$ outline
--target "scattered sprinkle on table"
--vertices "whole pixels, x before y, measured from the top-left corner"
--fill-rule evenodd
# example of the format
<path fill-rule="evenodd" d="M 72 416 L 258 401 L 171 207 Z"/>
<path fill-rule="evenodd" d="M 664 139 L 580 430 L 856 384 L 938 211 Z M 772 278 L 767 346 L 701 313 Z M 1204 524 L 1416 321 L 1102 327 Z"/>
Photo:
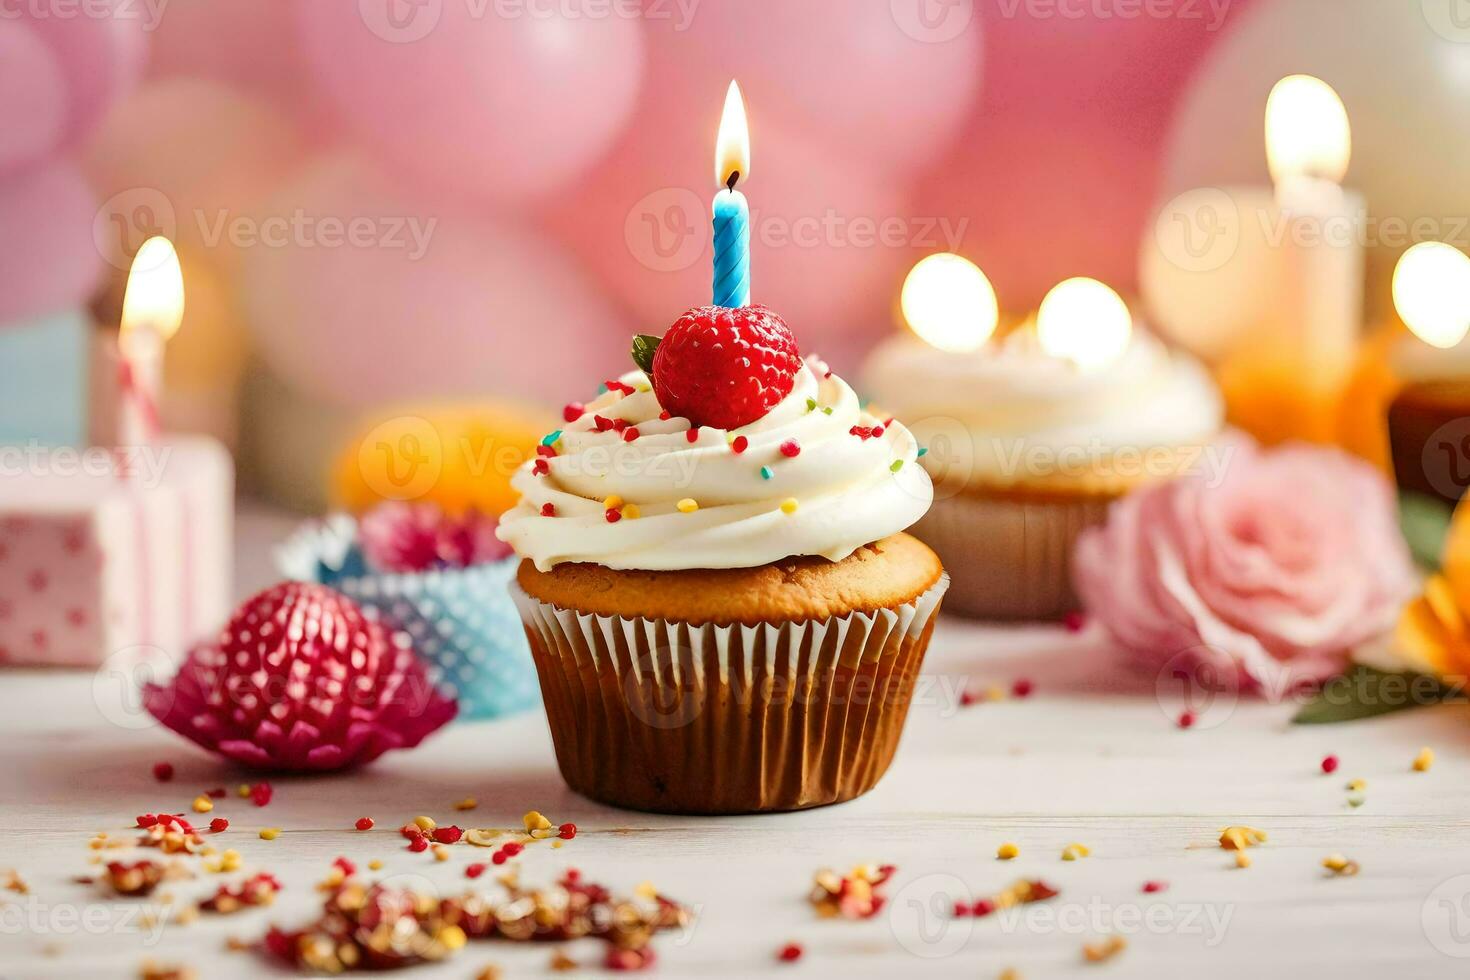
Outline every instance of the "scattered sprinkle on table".
<path fill-rule="evenodd" d="M 1019 855 L 1019 847 L 1015 844 L 1010 842 L 1006 842 L 1001 844 L 997 850 L 997 858 L 1001 860 L 1011 860 L 1015 858 Z"/>
<path fill-rule="evenodd" d="M 276 839 L 281 832 L 280 828 L 267 827 L 260 830 L 259 835 L 260 839 L 268 841 Z"/>
<path fill-rule="evenodd" d="M 1328 755 L 1321 760 L 1320 766 L 1321 770 L 1324 774 L 1330 774 L 1336 771 L 1339 765 L 1339 758 L 1335 755 Z"/>
<path fill-rule="evenodd" d="M 1412 764 L 1413 770 L 1417 772 L 1426 772 L 1432 767 L 1434 760 L 1434 753 L 1432 749 L 1428 747 L 1422 747 Z"/>

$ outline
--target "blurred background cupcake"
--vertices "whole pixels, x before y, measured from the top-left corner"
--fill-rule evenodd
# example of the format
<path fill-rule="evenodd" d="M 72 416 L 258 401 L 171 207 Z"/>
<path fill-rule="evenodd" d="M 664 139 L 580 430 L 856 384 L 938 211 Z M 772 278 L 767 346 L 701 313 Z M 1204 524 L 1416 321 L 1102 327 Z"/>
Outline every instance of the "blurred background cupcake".
<path fill-rule="evenodd" d="M 327 584 L 351 598 L 392 628 L 408 634 L 432 681 L 457 697 L 461 719 L 487 719 L 515 713 L 539 704 L 538 686 L 521 621 L 506 589 L 517 565 L 508 547 L 495 538 L 496 520 L 474 511 L 455 517 L 432 503 L 384 502 L 358 518 L 340 514 L 306 526 L 282 547 L 277 558 L 283 572 L 292 578 Z"/>
<path fill-rule="evenodd" d="M 998 322 L 996 297 L 982 271 L 960 256 L 940 254 L 919 263 L 903 289 L 903 312 L 914 333 L 893 338 L 877 349 L 866 365 L 866 383 L 876 412 L 904 417 L 925 449 L 921 460 L 936 484 L 934 505 L 912 532 L 937 550 L 954 580 L 947 607 L 977 617 L 1009 620 L 1058 618 L 1078 607 L 1070 581 L 1070 557 L 1077 534 L 1104 519 L 1109 504 L 1139 485 L 1217 463 L 1209 449 L 1223 426 L 1223 401 L 1205 369 L 1192 358 L 1169 350 L 1152 334 L 1135 329 L 1129 309 L 1113 289 L 1092 279 L 1070 279 L 1051 289 L 1035 314 L 993 338 Z"/>

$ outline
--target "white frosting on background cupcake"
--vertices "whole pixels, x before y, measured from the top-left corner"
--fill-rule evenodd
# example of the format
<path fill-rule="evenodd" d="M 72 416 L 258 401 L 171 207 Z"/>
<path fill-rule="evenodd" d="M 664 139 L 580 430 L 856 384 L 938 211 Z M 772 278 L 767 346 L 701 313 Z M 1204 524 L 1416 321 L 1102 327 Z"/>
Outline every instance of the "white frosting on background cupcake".
<path fill-rule="evenodd" d="M 874 352 L 867 365 L 866 382 L 876 407 L 899 414 L 920 432 L 956 427 L 968 434 L 973 445 L 970 475 L 983 481 L 1008 482 L 1015 477 L 1021 456 L 1036 453 L 1103 459 L 1116 454 L 1201 445 L 1214 439 L 1224 423 L 1222 395 L 1202 365 L 1186 355 L 1173 353 L 1145 331 L 1135 330 L 1126 348 L 1113 363 L 1093 370 L 1043 352 L 1033 330 L 1022 328 L 974 353 L 943 353 L 908 335 L 892 339 Z"/>
<path fill-rule="evenodd" d="M 1399 338 L 1392 347 L 1389 359 L 1394 374 L 1401 382 L 1412 383 L 1457 380 L 1470 380 L 1470 337 L 1450 348 L 1440 348 L 1434 347 L 1414 336 L 1410 335 Z"/>
<path fill-rule="evenodd" d="M 759 421 L 730 432 L 702 427 L 692 443 L 686 418 L 660 418 L 661 408 L 642 371 L 620 379 L 636 390 L 631 394 L 609 391 L 587 406 L 584 416 L 562 429 L 556 456 L 521 468 L 511 483 L 522 494 L 518 505 L 501 518 L 498 535 L 543 571 L 563 562 L 593 562 L 610 568 L 654 570 L 753 567 L 800 555 L 818 555 L 838 562 L 864 545 L 908 528 L 926 512 L 934 496 L 930 479 L 918 462 L 919 446 L 905 426 L 866 414 L 850 386 L 812 360 L 797 375 L 792 392 Z M 627 442 L 625 430 L 597 431 L 596 416 L 637 428 L 637 438 Z M 865 439 L 852 429 L 882 427 L 882 434 Z M 608 498 L 620 512 L 620 520 L 608 521 Z M 729 440 L 738 436 L 747 441 L 744 451 L 736 452 Z M 790 442 L 800 450 L 793 456 L 781 451 Z"/>

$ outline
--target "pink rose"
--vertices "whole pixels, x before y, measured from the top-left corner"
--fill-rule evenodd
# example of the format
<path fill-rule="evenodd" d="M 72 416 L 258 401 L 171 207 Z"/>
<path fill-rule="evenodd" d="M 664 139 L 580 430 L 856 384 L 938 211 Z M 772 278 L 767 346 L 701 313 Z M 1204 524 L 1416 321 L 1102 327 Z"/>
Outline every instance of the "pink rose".
<path fill-rule="evenodd" d="M 1270 452 L 1239 439 L 1225 444 L 1229 457 L 1223 477 L 1213 484 L 1203 473 L 1141 489 L 1113 505 L 1105 526 L 1088 530 L 1078 541 L 1074 562 L 1074 583 L 1088 610 L 1144 666 L 1157 670 L 1168 663 L 1193 672 L 1205 664 L 1232 672 L 1243 689 L 1280 693 L 1304 682 L 1324 679 L 1342 668 L 1348 649 L 1392 628 L 1403 606 L 1416 590 L 1416 577 L 1398 524 L 1393 490 L 1378 471 L 1339 450 L 1293 444 Z"/>

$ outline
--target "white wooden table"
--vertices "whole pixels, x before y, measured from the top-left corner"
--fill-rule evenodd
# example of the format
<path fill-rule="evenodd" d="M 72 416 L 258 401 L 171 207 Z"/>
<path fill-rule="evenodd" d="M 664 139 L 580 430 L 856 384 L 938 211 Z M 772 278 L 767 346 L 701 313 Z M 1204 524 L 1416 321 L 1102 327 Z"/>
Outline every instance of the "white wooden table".
<path fill-rule="evenodd" d="M 252 953 L 226 951 L 228 938 L 257 939 L 269 923 L 302 924 L 320 905 L 316 884 L 334 857 L 386 861 L 381 875 L 419 876 L 451 892 L 464 889 L 463 867 L 487 852 L 461 845 L 444 864 L 406 851 L 394 828 L 420 812 L 474 826 L 513 827 L 528 808 L 580 826 L 579 836 L 561 849 L 531 848 L 521 860 L 527 882 L 549 880 L 569 865 L 625 894 L 644 879 L 699 909 L 690 931 L 659 938 L 656 976 L 709 978 L 785 970 L 793 975 L 997 977 L 1008 967 L 1027 977 L 1304 977 L 1462 976 L 1470 966 L 1470 719 L 1465 707 L 1447 706 L 1330 728 L 1292 728 L 1291 706 L 1244 703 L 1208 712 L 1193 731 L 1175 727 L 1176 704 L 1159 704 L 1151 683 L 1119 675 L 1094 636 L 1047 629 L 999 631 L 946 618 L 930 652 L 925 683 L 894 766 L 875 792 L 851 804 L 791 815 L 735 818 L 658 817 L 605 808 L 571 794 L 557 776 L 544 720 L 535 714 L 500 723 L 458 724 L 416 751 L 386 756 L 365 772 L 307 779 L 274 779 L 275 800 L 263 810 L 231 795 L 217 806 L 232 828 L 214 842 L 241 850 L 247 869 L 275 872 L 286 887 L 273 907 L 158 929 L 144 926 L 137 901 L 111 900 L 71 879 L 95 871 L 86 842 L 98 830 L 124 836 L 139 812 L 186 809 L 195 793 L 247 779 L 138 716 L 108 683 L 77 673 L 16 672 L 0 675 L 0 867 L 20 872 L 32 894 L 0 894 L 0 978 L 134 977 L 145 960 L 193 966 L 205 980 L 278 974 Z M 868 921 L 817 920 L 806 899 L 814 871 L 864 862 L 897 864 L 888 912 Z M 471 978 L 492 962 L 512 977 L 547 973 L 550 947 L 476 942 L 449 963 L 412 970 L 408 976 Z M 1021 877 L 1044 879 L 1062 893 L 1019 916 L 953 920 L 946 912 L 954 898 L 990 895 Z M 242 520 L 241 591 L 269 582 L 265 549 L 290 523 L 256 514 Z M 964 683 L 1006 685 L 1022 675 L 1036 682 L 1033 697 L 957 709 L 952 696 Z M 1215 842 L 1228 824 L 1249 824 L 1270 834 L 1244 871 Z M 1081 948 L 1109 932 L 1126 936 L 1128 948 L 1106 964 L 1086 964 Z M 201 897 L 226 878 L 207 875 L 163 886 L 181 902 Z M 1361 863 L 1357 877 L 1332 878 L 1320 864 L 1333 851 Z M 597 973 L 601 947 L 585 940 L 564 950 Z M 1344 783 L 1355 776 L 1368 780 L 1364 806 L 1349 808 Z M 1434 746 L 1438 761 L 1428 774 L 1410 771 L 1420 745 Z M 800 964 L 779 965 L 774 953 L 791 940 L 806 948 Z M 149 768 L 164 758 L 177 765 L 173 783 L 156 784 Z M 1074 841 L 1091 847 L 1091 858 L 1063 863 L 1060 851 Z M 1021 848 L 1015 861 L 998 862 L 995 848 L 1008 840 Z M 1318 771 L 1328 752 L 1343 760 L 1332 777 Z M 456 815 L 451 804 L 471 795 L 478 810 Z M 351 829 L 362 814 L 378 821 L 371 834 Z M 285 828 L 274 842 L 257 838 L 264 825 Z M 1166 882 L 1166 892 L 1142 894 L 1148 880 Z"/>

